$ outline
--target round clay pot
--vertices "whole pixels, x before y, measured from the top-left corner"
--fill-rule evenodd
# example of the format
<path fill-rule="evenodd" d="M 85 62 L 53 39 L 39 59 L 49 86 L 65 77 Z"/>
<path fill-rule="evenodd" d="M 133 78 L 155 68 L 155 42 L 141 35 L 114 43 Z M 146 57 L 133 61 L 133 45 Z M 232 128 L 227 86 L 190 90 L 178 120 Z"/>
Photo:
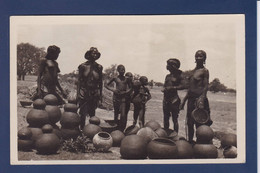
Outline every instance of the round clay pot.
<path fill-rule="evenodd" d="M 88 137 L 88 138 L 93 139 L 94 136 L 98 133 L 102 131 L 101 127 L 98 126 L 93 124 L 89 124 L 85 126 L 84 126 L 83 130 L 83 134 Z"/>
<path fill-rule="evenodd" d="M 92 124 L 99 125 L 100 123 L 100 119 L 98 117 L 94 116 L 89 119 L 89 123 Z"/>
<path fill-rule="evenodd" d="M 62 138 L 66 140 L 69 139 L 76 139 L 80 134 L 80 132 L 79 127 L 73 129 L 69 129 L 65 128 L 62 127 L 60 131 L 61 133 Z"/>
<path fill-rule="evenodd" d="M 33 108 L 36 109 L 44 110 L 46 105 L 45 101 L 42 99 L 36 99 L 33 103 Z"/>
<path fill-rule="evenodd" d="M 56 96 L 52 94 L 50 94 L 46 95 L 43 99 L 46 103 L 46 105 L 52 105 L 57 106 L 58 104 L 58 100 Z"/>
<path fill-rule="evenodd" d="M 45 110 L 48 112 L 49 120 L 50 123 L 53 124 L 57 123 L 60 119 L 61 117 L 61 111 L 59 107 L 57 106 L 50 105 L 46 105 Z"/>
<path fill-rule="evenodd" d="M 48 124 L 49 123 L 49 119 L 48 114 L 45 110 L 35 109 L 33 109 L 29 111 L 27 115 L 26 119 L 30 127 L 37 127 L 41 128 L 44 124 Z"/>
<path fill-rule="evenodd" d="M 234 134 L 228 134 L 224 135 L 221 139 L 221 146 L 224 148 L 229 146 L 233 146 L 237 147 L 237 136 Z"/>
<path fill-rule="evenodd" d="M 18 139 L 18 150 L 21 151 L 31 151 L 33 147 L 33 141 L 31 140 Z"/>
<path fill-rule="evenodd" d="M 128 135 L 130 136 L 126 136 L 121 142 L 120 151 L 120 153 L 123 159 L 144 159 L 147 157 L 147 153 L 146 149 L 147 145 L 147 142 L 143 140 L 143 137 L 136 135 Z"/>
<path fill-rule="evenodd" d="M 174 159 L 178 157 L 178 153 L 176 144 L 171 140 L 164 138 L 156 138 L 149 143 L 147 147 L 148 158 L 153 159 Z"/>
<path fill-rule="evenodd" d="M 168 136 L 174 132 L 175 132 L 175 131 L 171 129 L 168 129 L 162 128 L 166 131 L 167 135 Z M 176 133 L 177 133 L 177 132 L 176 131 Z"/>
<path fill-rule="evenodd" d="M 237 148 L 233 146 L 228 146 L 230 147 L 226 147 L 223 152 L 224 157 L 227 158 L 236 158 L 237 156 Z"/>
<path fill-rule="evenodd" d="M 107 151 L 112 147 L 113 141 L 113 140 L 110 134 L 106 132 L 100 132 L 96 134 L 93 138 L 93 144 L 96 149 L 99 150 L 106 152 Z"/>
<path fill-rule="evenodd" d="M 157 121 L 151 120 L 149 121 L 145 124 L 145 127 L 149 127 L 154 131 L 162 127 L 160 125 Z"/>
<path fill-rule="evenodd" d="M 214 132 L 213 132 L 212 128 L 206 125 L 202 125 L 200 126 L 196 129 L 196 131 L 197 143 L 202 144 L 209 144 L 211 140 L 212 140 L 214 136 Z"/>
<path fill-rule="evenodd" d="M 52 133 L 44 133 L 41 137 L 36 140 L 35 144 L 36 150 L 37 150 L 39 154 L 55 154 L 58 150 L 60 146 L 60 139 L 57 137 L 58 136 Z"/>
<path fill-rule="evenodd" d="M 76 94 L 72 95 L 69 95 L 68 99 L 68 103 L 75 104 L 77 104 Z"/>
<path fill-rule="evenodd" d="M 136 134 L 139 130 L 140 128 L 138 126 L 132 125 L 128 127 L 127 127 L 124 132 L 126 136 Z"/>
<path fill-rule="evenodd" d="M 45 133 L 52 133 L 53 129 L 53 127 L 49 124 L 47 124 L 42 127 L 42 132 Z"/>
<path fill-rule="evenodd" d="M 178 134 L 176 131 L 172 131 L 174 132 L 171 132 L 168 136 L 173 138 L 179 135 Z"/>
<path fill-rule="evenodd" d="M 148 141 L 146 142 L 148 143 L 155 138 L 159 137 L 158 136 L 155 132 L 156 131 L 154 131 L 149 127 L 143 127 L 145 128 L 141 128 L 137 133 L 138 136 L 142 136 L 144 140 Z"/>
<path fill-rule="evenodd" d="M 78 114 L 73 112 L 64 112 L 62 115 L 61 120 L 60 118 L 60 123 L 62 127 L 66 128 L 70 128 L 71 129 L 79 126 L 80 122 L 80 118 Z"/>
<path fill-rule="evenodd" d="M 32 133 L 32 137 L 31 138 L 34 143 L 43 133 L 41 128 L 29 127 L 27 127 L 31 130 Z"/>
<path fill-rule="evenodd" d="M 55 124 L 51 126 L 53 127 L 53 129 L 52 133 L 56 134 L 60 139 L 62 136 L 62 134 L 60 128 Z"/>
<path fill-rule="evenodd" d="M 218 156 L 218 152 L 216 147 L 212 144 L 195 144 L 193 148 L 195 158 L 217 158 Z"/>
<path fill-rule="evenodd" d="M 160 137 L 164 137 L 164 138 L 168 137 L 167 132 L 162 128 L 160 128 L 155 131 L 159 138 Z"/>
<path fill-rule="evenodd" d="M 18 131 L 18 138 L 24 140 L 30 140 L 32 136 L 32 132 L 28 127 L 24 127 Z"/>
<path fill-rule="evenodd" d="M 76 104 L 68 103 L 67 102 L 64 106 L 64 111 L 67 112 L 72 112 L 77 113 L 78 107 Z"/>
<path fill-rule="evenodd" d="M 124 133 L 119 130 L 114 130 L 116 131 L 111 132 L 111 136 L 113 140 L 113 146 L 116 147 L 120 147 L 122 139 L 125 137 Z"/>
<path fill-rule="evenodd" d="M 109 122 L 105 121 L 107 122 L 101 123 L 98 125 L 101 127 L 102 131 L 109 133 L 111 133 L 113 131 L 118 129 L 118 128 L 117 124 L 113 121 Z"/>
<path fill-rule="evenodd" d="M 179 141 L 175 141 L 176 147 L 177 145 L 178 155 L 178 159 L 189 159 L 193 158 L 193 149 L 191 144 L 185 140 L 177 140 Z"/>

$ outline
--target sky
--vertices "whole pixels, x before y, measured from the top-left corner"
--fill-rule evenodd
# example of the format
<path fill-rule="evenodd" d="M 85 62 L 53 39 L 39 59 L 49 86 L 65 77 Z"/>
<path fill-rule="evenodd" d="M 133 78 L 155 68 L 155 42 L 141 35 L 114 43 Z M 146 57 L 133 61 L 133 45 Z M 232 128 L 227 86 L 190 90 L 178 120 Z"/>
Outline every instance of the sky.
<path fill-rule="evenodd" d="M 197 50 L 204 50 L 207 54 L 206 67 L 209 71 L 210 75 L 210 81 L 217 78 L 229 88 L 236 88 L 237 65 L 238 61 L 237 58 L 239 51 L 237 46 L 243 44 L 238 37 L 243 39 L 244 35 L 239 34 L 243 27 L 243 17 L 234 15 L 229 15 L 207 16 L 200 15 L 196 16 L 142 16 L 128 17 L 124 16 L 116 17 L 100 17 L 90 18 L 86 16 L 80 17 L 61 17 L 63 18 L 47 17 L 17 18 L 16 33 L 16 44 L 23 43 L 29 43 L 38 47 L 42 47 L 46 48 L 51 45 L 57 45 L 61 50 L 58 61 L 59 65 L 62 74 L 69 73 L 77 69 L 80 64 L 86 61 L 83 54 L 92 47 L 97 47 L 101 54 L 100 59 L 96 61 L 102 65 L 105 70 L 113 64 L 122 64 L 126 67 L 126 72 L 147 76 L 149 80 L 153 79 L 154 81 L 163 82 L 166 76 L 169 72 L 166 69 L 166 61 L 170 58 L 178 58 L 181 62 L 180 69 L 184 71 L 194 69 L 195 65 L 195 59 L 194 55 Z"/>

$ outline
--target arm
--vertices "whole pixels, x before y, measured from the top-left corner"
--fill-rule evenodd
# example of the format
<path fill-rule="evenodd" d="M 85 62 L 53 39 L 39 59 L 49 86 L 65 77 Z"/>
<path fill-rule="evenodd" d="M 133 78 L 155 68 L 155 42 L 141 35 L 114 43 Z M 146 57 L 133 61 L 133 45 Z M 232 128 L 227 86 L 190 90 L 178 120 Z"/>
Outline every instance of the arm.
<path fill-rule="evenodd" d="M 189 93 L 188 95 L 189 92 L 187 92 L 187 93 L 184 98 L 183 98 L 179 107 L 180 110 L 183 110 L 187 100 L 189 96 L 188 97 Z"/>
<path fill-rule="evenodd" d="M 67 98 L 67 96 L 61 86 L 58 79 L 58 74 L 56 80 L 56 85 L 58 89 L 59 89 L 61 93 L 64 98 Z M 58 66 L 58 63 L 56 63 L 57 73 L 60 73 L 60 70 Z"/>
<path fill-rule="evenodd" d="M 100 100 L 102 104 L 102 98 L 103 92 L 102 94 L 103 86 L 103 73 L 102 72 L 103 68 L 100 64 L 99 67 L 99 76 L 100 76 L 99 80 L 99 84 L 100 96 Z"/>
<path fill-rule="evenodd" d="M 117 90 L 111 87 L 109 87 L 110 84 L 115 81 L 115 78 L 112 78 L 106 85 L 105 83 L 105 88 L 113 92 L 114 94 L 116 91 Z"/>
<path fill-rule="evenodd" d="M 42 58 L 40 61 L 39 70 L 38 70 L 37 85 L 37 93 L 38 97 L 42 98 L 41 83 L 41 78 L 43 74 L 45 67 L 46 63 L 45 65 L 45 59 Z"/>
<path fill-rule="evenodd" d="M 204 101 L 206 97 L 208 89 L 209 79 L 209 73 L 207 69 L 205 69 L 203 83 L 203 87 L 204 85 L 203 91 L 201 95 L 197 101 L 197 104 L 198 108 L 204 109 Z"/>

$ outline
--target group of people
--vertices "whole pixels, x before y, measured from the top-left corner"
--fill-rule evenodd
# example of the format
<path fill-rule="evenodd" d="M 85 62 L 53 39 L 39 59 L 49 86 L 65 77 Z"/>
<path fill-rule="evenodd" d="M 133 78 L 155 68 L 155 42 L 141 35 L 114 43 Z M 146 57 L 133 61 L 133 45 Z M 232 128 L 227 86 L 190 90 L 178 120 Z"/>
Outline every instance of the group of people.
<path fill-rule="evenodd" d="M 200 50 L 195 53 L 195 59 L 196 65 L 189 80 L 189 86 L 187 94 L 181 102 L 177 90 L 186 89 L 182 84 L 182 80 L 180 67 L 181 63 L 177 58 L 168 59 L 166 68 L 170 72 L 166 77 L 162 91 L 164 95 L 163 100 L 163 120 L 165 129 L 169 129 L 169 120 L 171 116 L 172 118 L 175 132 L 178 132 L 179 128 L 178 119 L 179 111 L 184 108 L 185 102 L 188 101 L 187 106 L 187 115 L 188 139 L 191 143 L 193 139 L 194 131 L 194 121 L 191 116 L 192 112 L 195 108 L 200 108 L 206 110 L 210 115 L 209 102 L 208 104 L 207 94 L 209 79 L 209 73 L 204 65 L 206 61 L 206 51 Z M 104 85 L 106 89 L 110 90 L 113 94 L 114 119 L 118 124 L 120 130 L 122 131 L 126 128 L 127 122 L 127 116 L 130 109 L 130 104 L 133 103 L 134 109 L 133 120 L 133 124 L 136 125 L 138 121 L 140 128 L 144 126 L 145 118 L 146 103 L 151 99 L 151 95 L 147 86 L 148 84 L 148 78 L 145 76 L 141 76 L 138 80 L 134 80 L 132 72 L 125 73 L 125 67 L 122 65 L 118 65 L 117 68 L 118 76 L 114 77 Z M 87 61 L 78 66 L 77 99 L 81 121 L 80 122 L 80 128 L 82 129 L 85 125 L 86 116 L 93 117 L 100 101 L 102 103 L 103 77 L 103 67 L 95 61 L 101 57 L 101 55 L 97 48 L 91 47 L 85 54 L 85 58 Z M 48 94 L 54 94 L 58 99 L 60 104 L 64 103 L 63 97 L 66 98 L 66 95 L 61 86 L 58 80 L 58 74 L 60 70 L 56 61 L 60 53 L 60 48 L 54 45 L 48 47 L 46 57 L 40 60 L 39 71 L 37 81 L 37 92 L 33 99 L 42 98 Z M 62 97 L 58 94 L 56 88 L 60 90 Z M 207 125 L 213 124 L 211 118 Z M 115 87 L 110 85 L 114 83 Z"/>

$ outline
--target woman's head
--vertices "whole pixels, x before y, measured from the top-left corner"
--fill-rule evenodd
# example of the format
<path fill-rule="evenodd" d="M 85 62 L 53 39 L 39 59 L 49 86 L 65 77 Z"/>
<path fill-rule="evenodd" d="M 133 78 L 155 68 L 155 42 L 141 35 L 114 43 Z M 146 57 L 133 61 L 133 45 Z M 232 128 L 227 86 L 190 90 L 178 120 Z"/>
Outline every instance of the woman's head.
<path fill-rule="evenodd" d="M 206 58 L 206 52 L 203 50 L 198 50 L 195 54 L 195 59 L 196 63 L 202 64 L 201 63 L 205 64 Z"/>
<path fill-rule="evenodd" d="M 57 60 L 58 57 L 60 52 L 61 52 L 59 47 L 55 46 L 57 45 L 51 45 L 53 46 L 49 46 L 47 50 L 47 52 L 46 59 L 53 60 Z"/>

